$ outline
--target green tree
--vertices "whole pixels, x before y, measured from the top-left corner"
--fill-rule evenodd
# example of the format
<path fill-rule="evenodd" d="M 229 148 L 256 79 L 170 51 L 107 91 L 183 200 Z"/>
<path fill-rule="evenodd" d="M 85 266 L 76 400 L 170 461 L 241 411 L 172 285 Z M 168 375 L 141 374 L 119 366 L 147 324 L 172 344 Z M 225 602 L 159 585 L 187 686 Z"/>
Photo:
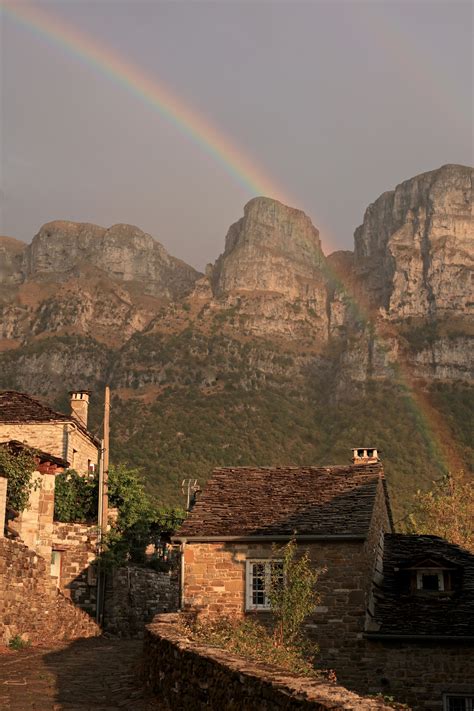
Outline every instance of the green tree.
<path fill-rule="evenodd" d="M 55 483 L 54 518 L 58 521 L 63 522 L 90 521 L 97 520 L 98 512 L 98 484 L 97 479 L 89 479 L 80 475 L 74 470 L 69 469 L 56 476 Z"/>
<path fill-rule="evenodd" d="M 146 492 L 144 482 L 138 471 L 121 465 L 110 467 L 108 480 L 109 506 L 118 510 L 118 516 L 105 539 L 103 557 L 103 561 L 109 565 L 120 565 L 130 561 L 137 563 L 145 563 L 145 549 L 151 543 L 156 543 L 164 532 L 171 532 L 179 526 L 185 515 L 184 510 L 159 507 Z M 56 477 L 55 506 L 55 519 L 64 522 L 87 521 L 97 521 L 99 484 L 97 477 L 90 479 L 81 476 L 71 469 Z"/>
<path fill-rule="evenodd" d="M 311 562 L 307 551 L 300 555 L 294 538 L 281 549 L 274 547 L 274 558 L 281 560 L 281 564 L 275 561 L 272 566 L 271 583 L 269 594 L 270 603 L 275 622 L 274 631 L 275 642 L 279 645 L 295 647 L 303 641 L 302 627 L 304 620 L 313 612 L 320 602 L 320 596 L 315 589 L 320 575 L 324 572 L 324 568 L 314 568 Z"/>
<path fill-rule="evenodd" d="M 435 490 L 424 492 L 418 491 L 415 495 L 411 512 L 408 517 L 406 526 L 407 532 L 412 533 L 437 535 L 474 553 L 474 483 L 469 475 L 465 476 L 462 471 L 454 475 L 448 474 L 439 481 Z"/>
<path fill-rule="evenodd" d="M 34 486 L 32 475 L 35 468 L 34 450 L 25 449 L 17 452 L 13 452 L 6 447 L 0 447 L 0 476 L 7 477 L 7 506 L 20 514 L 27 507 L 29 498 L 30 492 Z"/>

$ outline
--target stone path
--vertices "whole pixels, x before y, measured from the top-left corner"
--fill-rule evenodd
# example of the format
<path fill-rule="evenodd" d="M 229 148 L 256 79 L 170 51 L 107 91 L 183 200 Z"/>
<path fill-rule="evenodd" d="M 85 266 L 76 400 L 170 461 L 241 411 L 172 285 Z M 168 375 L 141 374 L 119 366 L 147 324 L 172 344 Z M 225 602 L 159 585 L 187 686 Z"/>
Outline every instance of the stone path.
<path fill-rule="evenodd" d="M 165 706 L 145 692 L 140 679 L 141 641 L 97 638 L 80 640 L 51 649 L 32 648 L 0 655 L 0 711 L 165 711 Z"/>

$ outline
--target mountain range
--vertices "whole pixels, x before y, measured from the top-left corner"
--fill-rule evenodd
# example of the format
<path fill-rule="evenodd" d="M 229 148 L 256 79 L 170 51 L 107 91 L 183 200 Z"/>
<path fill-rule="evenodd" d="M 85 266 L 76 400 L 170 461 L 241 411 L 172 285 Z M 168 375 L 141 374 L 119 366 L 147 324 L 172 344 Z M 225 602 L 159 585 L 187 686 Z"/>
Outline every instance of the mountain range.
<path fill-rule="evenodd" d="M 351 447 L 379 446 L 398 514 L 402 517 L 414 490 L 426 487 L 448 470 L 473 471 L 473 338 L 474 334 L 472 168 L 458 165 L 447 165 L 410 179 L 374 200 L 354 234 L 354 250 L 323 254 L 318 230 L 303 212 L 265 197 L 254 198 L 244 207 L 244 215 L 228 229 L 223 252 L 204 274 L 170 255 L 158 241 L 135 226 L 119 224 L 107 229 L 91 224 L 56 221 L 44 225 L 29 245 L 9 237 L 0 237 L 0 388 L 16 388 L 47 399 L 58 407 L 66 407 L 67 390 L 80 387 L 93 390 L 92 427 L 100 429 L 101 390 L 106 382 L 112 387 L 112 458 L 140 468 L 154 494 L 164 503 L 180 503 L 180 480 L 190 477 L 204 481 L 214 465 L 327 465 L 346 461 Z"/>

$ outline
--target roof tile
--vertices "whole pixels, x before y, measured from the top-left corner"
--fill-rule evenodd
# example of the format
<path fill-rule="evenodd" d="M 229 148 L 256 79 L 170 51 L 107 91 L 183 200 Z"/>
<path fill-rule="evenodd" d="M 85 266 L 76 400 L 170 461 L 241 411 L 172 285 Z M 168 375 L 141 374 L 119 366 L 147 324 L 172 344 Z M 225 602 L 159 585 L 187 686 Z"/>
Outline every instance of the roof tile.
<path fill-rule="evenodd" d="M 365 535 L 369 527 L 378 484 L 383 477 L 382 464 L 321 467 L 254 468 L 250 467 L 222 468 L 215 470 L 190 514 L 177 533 L 177 537 L 209 536 L 290 535 Z"/>

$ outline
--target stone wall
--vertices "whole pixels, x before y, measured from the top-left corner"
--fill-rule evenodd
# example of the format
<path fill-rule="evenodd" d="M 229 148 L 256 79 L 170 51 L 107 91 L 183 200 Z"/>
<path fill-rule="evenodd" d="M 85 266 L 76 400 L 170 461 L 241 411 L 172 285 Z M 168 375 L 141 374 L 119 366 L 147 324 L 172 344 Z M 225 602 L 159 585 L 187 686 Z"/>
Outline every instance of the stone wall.
<path fill-rule="evenodd" d="M 98 533 L 97 524 L 79 523 L 68 523 L 54 522 L 52 547 L 60 559 L 60 574 L 58 582 L 58 586 L 65 596 L 71 599 L 73 603 L 86 611 L 91 615 L 95 617 L 97 596 L 96 575 L 96 569 L 92 564 L 97 554 L 97 541 Z"/>
<path fill-rule="evenodd" d="M 97 466 L 98 461 L 98 448 L 74 422 L 57 421 L 44 423 L 0 423 L 0 442 L 11 440 L 16 440 L 68 461 L 71 467 L 81 474 L 87 474 L 89 462 Z"/>
<path fill-rule="evenodd" d="M 474 696 L 474 640 L 464 642 L 439 640 L 430 642 L 412 641 L 366 640 L 361 656 L 354 666 L 356 674 L 351 688 L 367 693 L 383 693 L 408 704 L 416 711 L 443 711 L 443 694 Z"/>
<path fill-rule="evenodd" d="M 55 481 L 56 468 L 52 467 L 49 471 L 47 464 L 40 466 L 40 471 L 36 470 L 32 473 L 33 486 L 29 494 L 28 505 L 10 524 L 10 528 L 17 532 L 22 542 L 41 556 L 46 560 L 50 559 L 51 555 L 53 527 Z"/>
<path fill-rule="evenodd" d="M 105 604 L 103 626 L 105 631 L 124 637 L 143 637 L 145 625 L 151 622 L 157 613 L 175 612 L 179 605 L 179 583 L 177 571 L 159 572 L 150 569 L 133 566 L 127 566 L 107 573 Z"/>
<path fill-rule="evenodd" d="M 364 647 L 363 633 L 368 599 L 368 578 L 372 573 L 371 569 L 375 553 L 370 546 L 370 557 L 365 541 L 324 541 L 299 545 L 302 551 L 307 550 L 314 567 L 327 568 L 318 581 L 318 591 L 321 595 L 321 602 L 312 617 L 307 619 L 307 633 L 320 644 L 322 665 L 327 668 L 334 668 L 342 679 L 352 679 L 353 661 Z M 245 615 L 245 559 L 270 559 L 274 553 L 271 543 L 189 543 L 184 546 L 184 566 L 183 609 L 198 609 L 203 613 L 217 615 Z M 247 614 L 265 616 L 265 612 L 253 611 Z"/>
<path fill-rule="evenodd" d="M 92 619 L 63 596 L 51 583 L 49 563 L 23 544 L 4 538 L 0 538 L 0 642 L 7 643 L 14 635 L 23 635 L 34 643 L 50 643 L 62 640 L 100 635 L 100 630 Z"/>
<path fill-rule="evenodd" d="M 8 481 L 6 477 L 0 476 L 0 539 L 4 534 L 4 530 L 6 514 L 6 503 L 7 489 Z"/>
<path fill-rule="evenodd" d="M 176 626 L 178 615 L 160 615 L 154 624 L 147 626 L 144 647 L 144 665 L 147 684 L 175 711 L 211 709 L 234 711 L 276 711 L 280 709 L 318 711 L 389 711 L 389 707 L 379 700 L 360 697 L 331 682 L 312 680 L 292 674 L 267 664 L 249 661 L 231 653 L 192 642 L 182 636 Z"/>

